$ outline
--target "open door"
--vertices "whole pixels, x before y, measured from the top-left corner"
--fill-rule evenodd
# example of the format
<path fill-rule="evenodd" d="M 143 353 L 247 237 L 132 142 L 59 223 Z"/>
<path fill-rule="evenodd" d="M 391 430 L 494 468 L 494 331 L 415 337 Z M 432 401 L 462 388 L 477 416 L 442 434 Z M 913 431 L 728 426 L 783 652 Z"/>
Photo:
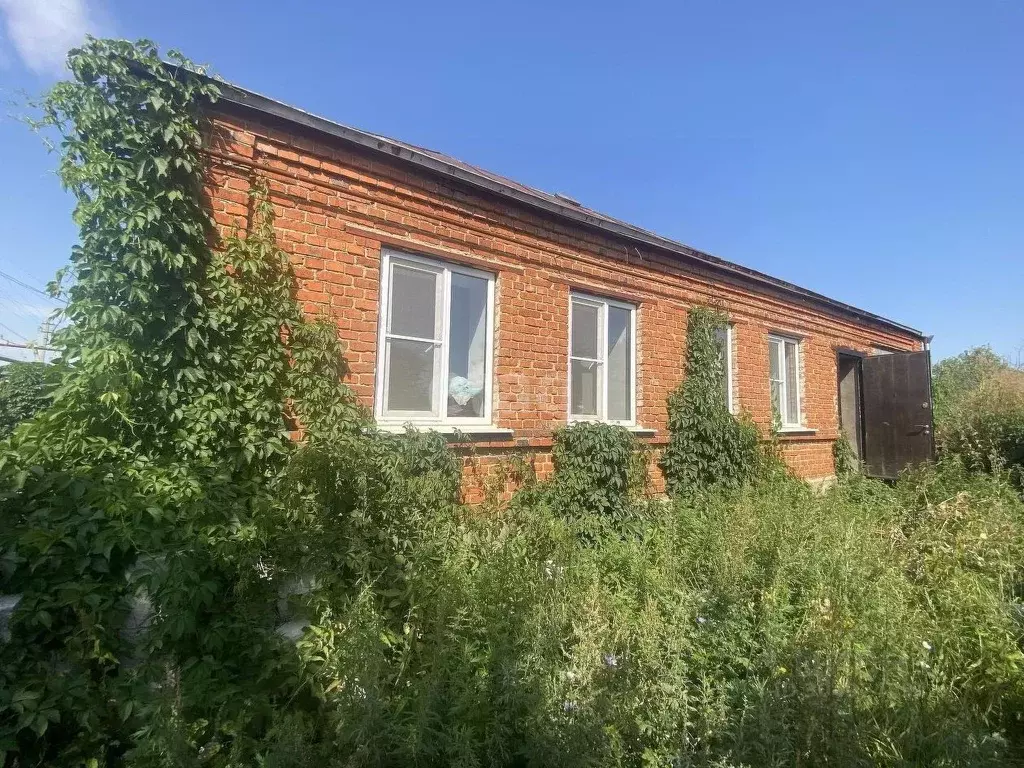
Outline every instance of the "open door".
<path fill-rule="evenodd" d="M 860 465 L 863 459 L 863 434 L 861 366 L 863 354 L 838 351 L 837 356 L 838 399 L 840 439 L 845 438 L 849 446 L 856 464 Z"/>
<path fill-rule="evenodd" d="M 861 359 L 863 417 L 863 460 L 865 473 L 874 477 L 895 478 L 901 470 L 929 461 L 934 457 L 930 352 L 918 352 L 875 355 Z"/>

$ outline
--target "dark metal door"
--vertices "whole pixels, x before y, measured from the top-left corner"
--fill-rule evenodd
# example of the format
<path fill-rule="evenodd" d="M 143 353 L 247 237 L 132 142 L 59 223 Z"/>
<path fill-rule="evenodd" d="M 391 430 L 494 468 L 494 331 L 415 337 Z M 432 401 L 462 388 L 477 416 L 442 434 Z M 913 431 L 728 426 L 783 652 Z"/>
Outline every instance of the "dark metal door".
<path fill-rule="evenodd" d="M 934 452 L 932 409 L 930 352 L 882 354 L 864 358 L 862 362 L 862 389 L 864 436 L 864 464 L 866 475 L 893 479 L 901 470 L 932 460 Z"/>

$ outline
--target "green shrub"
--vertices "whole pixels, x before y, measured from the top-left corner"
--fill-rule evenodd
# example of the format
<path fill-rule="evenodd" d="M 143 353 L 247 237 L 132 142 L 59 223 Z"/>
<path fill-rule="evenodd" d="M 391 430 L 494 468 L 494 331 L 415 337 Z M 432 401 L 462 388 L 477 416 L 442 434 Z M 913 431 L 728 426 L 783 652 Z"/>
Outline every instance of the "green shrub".
<path fill-rule="evenodd" d="M 52 403 L 52 394 L 60 380 L 60 367 L 39 362 L 14 362 L 0 367 L 0 438 L 10 435 L 19 424 L 29 419 Z"/>
<path fill-rule="evenodd" d="M 604 521 L 622 527 L 635 518 L 635 504 L 643 495 L 648 483 L 647 453 L 640 441 L 625 427 L 599 423 L 581 422 L 555 430 L 552 454 L 554 467 L 553 488 L 554 505 L 565 517 L 583 525 Z"/>
<path fill-rule="evenodd" d="M 980 348 L 939 363 L 935 366 L 936 418 L 936 443 L 940 454 L 957 458 L 974 470 L 990 472 L 1008 468 L 1021 482 L 1024 469 L 1024 372 L 1013 368 L 986 348 Z"/>
<path fill-rule="evenodd" d="M 960 410 L 965 399 L 970 395 L 986 380 L 996 373 L 1009 369 L 1008 363 L 987 346 L 970 349 L 954 357 L 944 359 L 933 366 L 933 412 L 936 426 L 940 427 L 955 416 L 956 412 Z"/>
<path fill-rule="evenodd" d="M 724 365 L 716 334 L 727 322 L 725 315 L 705 307 L 695 307 L 688 314 L 685 378 L 668 399 L 669 442 L 660 461 L 669 494 L 674 496 L 715 486 L 738 488 L 757 472 L 761 460 L 758 429 L 748 419 L 737 419 L 730 413 L 722 385 L 725 376 Z"/>
<path fill-rule="evenodd" d="M 374 432 L 352 433 L 327 440 L 312 441 L 301 447 L 289 463 L 284 510 L 272 509 L 262 527 L 276 534 L 274 562 L 281 573 L 300 579 L 305 574 L 318 574 L 316 580 L 338 599 L 352 597 L 364 588 L 376 592 L 397 610 L 406 594 L 408 569 L 423 563 L 409 560 L 425 527 L 436 521 L 454 515 L 460 492 L 461 462 L 440 434 L 414 432 L 396 435 Z"/>

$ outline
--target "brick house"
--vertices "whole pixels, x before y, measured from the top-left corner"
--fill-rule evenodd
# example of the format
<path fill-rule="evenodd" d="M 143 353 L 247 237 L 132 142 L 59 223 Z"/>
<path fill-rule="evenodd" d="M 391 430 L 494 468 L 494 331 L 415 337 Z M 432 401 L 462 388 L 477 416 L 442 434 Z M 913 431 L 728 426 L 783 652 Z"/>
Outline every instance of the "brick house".
<path fill-rule="evenodd" d="M 864 398 L 861 366 L 878 353 L 921 352 L 928 340 L 917 330 L 702 252 L 583 207 L 571 199 L 526 187 L 441 154 L 333 123 L 237 87 L 221 85 L 223 96 L 209 114 L 207 192 L 217 225 L 226 232 L 248 217 L 247 195 L 254 172 L 268 179 L 281 245 L 293 256 L 300 300 L 309 313 L 325 310 L 335 319 L 352 369 L 351 385 L 384 429 L 400 429 L 405 424 L 466 434 L 473 443 L 466 474 L 467 498 L 475 498 L 485 472 L 512 452 L 529 452 L 541 476 L 550 470 L 551 431 L 571 420 L 586 419 L 625 424 L 656 449 L 667 441 L 666 398 L 682 377 L 688 307 L 712 304 L 726 311 L 731 323 L 722 341 L 729 376 L 724 385 L 734 412 L 747 411 L 764 429 L 770 426 L 774 406 L 782 420 L 781 443 L 784 457 L 798 475 L 813 480 L 833 475 L 832 443 L 845 435 L 859 455 L 871 434 L 860 408 Z M 656 467 L 651 467 L 656 489 L 661 487 Z"/>

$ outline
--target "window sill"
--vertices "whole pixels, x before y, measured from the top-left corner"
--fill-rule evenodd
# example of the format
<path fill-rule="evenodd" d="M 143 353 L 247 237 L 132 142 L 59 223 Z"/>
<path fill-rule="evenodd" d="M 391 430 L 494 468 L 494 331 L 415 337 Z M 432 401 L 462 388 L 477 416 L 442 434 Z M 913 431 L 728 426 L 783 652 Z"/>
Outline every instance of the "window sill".
<path fill-rule="evenodd" d="M 578 419 L 569 420 L 566 424 L 570 427 L 577 424 L 609 424 L 612 426 L 621 426 L 639 437 L 654 437 L 657 433 L 656 429 L 644 427 L 639 425 L 633 425 L 619 424 L 591 419 Z"/>
<path fill-rule="evenodd" d="M 421 423 L 407 422 L 405 423 L 379 423 L 375 425 L 376 429 L 381 432 L 397 434 L 403 433 L 409 428 L 424 432 L 432 431 L 442 435 L 451 440 L 455 440 L 461 435 L 469 441 L 480 442 L 512 440 L 514 433 L 513 429 L 501 428 L 489 425 L 454 425 L 434 423 Z"/>
<path fill-rule="evenodd" d="M 791 426 L 787 427 L 782 427 L 778 429 L 778 434 L 784 436 L 813 435 L 817 433 L 817 429 L 813 428 L 798 426 Z"/>

